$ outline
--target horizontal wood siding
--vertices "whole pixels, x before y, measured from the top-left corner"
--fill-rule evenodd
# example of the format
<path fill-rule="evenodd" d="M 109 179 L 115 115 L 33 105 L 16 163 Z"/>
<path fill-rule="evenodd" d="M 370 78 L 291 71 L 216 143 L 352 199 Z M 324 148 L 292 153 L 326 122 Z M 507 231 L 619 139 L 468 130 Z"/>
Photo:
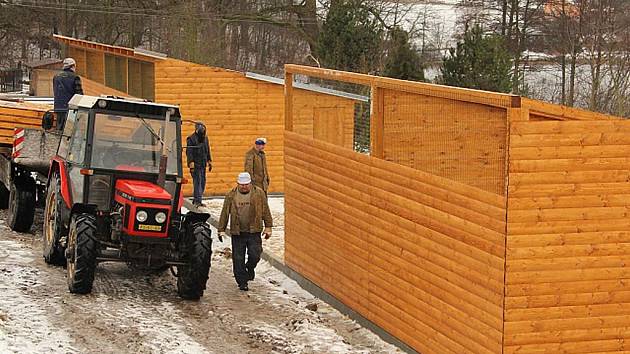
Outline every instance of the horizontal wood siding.
<path fill-rule="evenodd" d="M 421 171 L 365 155 L 293 132 L 285 132 L 285 260 L 288 265 L 361 314 L 422 353 L 501 353 L 503 332 L 505 229 L 505 197 Z"/>
<path fill-rule="evenodd" d="M 628 349 L 626 342 L 630 336 L 630 186 L 630 121 L 609 119 L 588 121 L 534 121 L 512 122 L 510 130 L 508 209 L 508 223 L 505 318 L 505 353 L 578 353 L 623 351 Z M 582 112 L 580 118 L 584 119 L 589 114 Z M 559 109 L 559 114 L 572 111 Z"/>
<path fill-rule="evenodd" d="M 42 116 L 47 110 L 46 106 L 40 107 L 35 107 L 25 103 L 17 103 L 0 101 L 0 144 L 7 145 L 12 145 L 14 138 L 14 128 L 40 128 Z"/>
<path fill-rule="evenodd" d="M 384 90 L 384 159 L 434 174 L 497 194 L 505 195 L 507 112 L 505 108 L 496 107 L 444 98 L 434 97 L 394 90 Z"/>
<path fill-rule="evenodd" d="M 270 192 L 284 192 L 283 158 L 284 102 L 284 86 L 247 78 L 241 73 L 191 63 L 172 59 L 166 59 L 155 63 L 155 83 L 156 101 L 181 105 L 183 119 L 195 121 L 199 120 L 206 124 L 213 157 L 213 171 L 207 175 L 206 195 L 223 195 L 234 185 L 237 174 L 243 170 L 245 152 L 252 147 L 256 137 L 265 136 L 268 140 L 266 150 L 271 183 Z M 310 113 L 299 117 L 297 123 L 302 131 L 313 133 L 313 107 L 338 107 L 342 112 L 353 108 L 354 101 L 343 98 L 307 91 L 303 91 L 304 105 L 310 107 Z M 184 145 L 186 137 L 194 131 L 194 124 L 183 124 Z M 192 195 L 192 183 L 185 187 L 185 194 Z"/>

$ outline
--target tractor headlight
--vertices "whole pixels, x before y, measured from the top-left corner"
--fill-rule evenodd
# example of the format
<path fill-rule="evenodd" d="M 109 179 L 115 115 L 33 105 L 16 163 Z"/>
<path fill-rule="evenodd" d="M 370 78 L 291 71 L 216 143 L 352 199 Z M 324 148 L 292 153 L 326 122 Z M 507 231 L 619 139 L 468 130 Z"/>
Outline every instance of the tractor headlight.
<path fill-rule="evenodd" d="M 167 217 L 165 213 L 163 212 L 157 212 L 155 216 L 155 221 L 159 224 L 161 224 L 165 222 Z"/>
<path fill-rule="evenodd" d="M 147 212 L 142 210 L 137 212 L 136 217 L 137 221 L 141 222 L 145 222 L 147 220 L 148 216 Z"/>

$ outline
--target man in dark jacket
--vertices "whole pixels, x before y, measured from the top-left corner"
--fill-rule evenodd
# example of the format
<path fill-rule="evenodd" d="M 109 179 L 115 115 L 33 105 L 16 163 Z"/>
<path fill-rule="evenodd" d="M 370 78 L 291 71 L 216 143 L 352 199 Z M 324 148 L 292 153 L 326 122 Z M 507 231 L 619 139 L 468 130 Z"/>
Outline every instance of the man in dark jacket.
<path fill-rule="evenodd" d="M 249 173 L 243 172 L 237 177 L 237 186 L 228 193 L 225 198 L 217 230 L 220 240 L 224 237 L 229 218 L 232 246 L 233 273 L 240 290 L 248 292 L 248 282 L 255 278 L 255 268 L 260 259 L 262 252 L 261 231 L 266 240 L 272 235 L 272 219 L 268 204 L 266 195 L 263 190 L 253 185 Z M 244 260 L 247 253 L 247 262 Z"/>
<path fill-rule="evenodd" d="M 83 95 L 83 91 L 80 77 L 75 73 L 76 67 L 76 61 L 72 58 L 66 58 L 63 62 L 63 70 L 53 77 L 54 104 L 54 108 L 57 118 L 57 130 L 63 130 L 68 110 L 68 103 L 75 94 Z"/>
<path fill-rule="evenodd" d="M 270 182 L 270 180 L 267 166 L 266 155 L 264 151 L 267 141 L 265 137 L 260 137 L 255 140 L 255 145 L 245 154 L 244 170 L 250 174 L 254 185 L 262 189 L 267 194 Z"/>
<path fill-rule="evenodd" d="M 206 164 L 208 167 L 208 172 L 212 171 L 212 164 L 211 153 L 208 139 L 206 135 L 206 128 L 204 124 L 198 121 L 195 125 L 195 132 L 187 138 L 187 148 L 186 153 L 188 165 L 193 181 L 193 205 L 198 206 L 204 206 L 202 199 L 204 193 L 206 182 Z"/>

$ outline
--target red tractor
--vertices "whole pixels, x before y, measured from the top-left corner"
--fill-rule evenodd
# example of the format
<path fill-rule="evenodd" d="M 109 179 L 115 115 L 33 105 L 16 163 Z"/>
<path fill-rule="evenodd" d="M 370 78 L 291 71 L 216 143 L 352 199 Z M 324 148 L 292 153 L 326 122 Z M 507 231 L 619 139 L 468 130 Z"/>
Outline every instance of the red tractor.
<path fill-rule="evenodd" d="M 70 102 L 70 109 L 60 137 L 57 151 L 50 163 L 45 199 L 43 255 L 47 264 L 66 265 L 68 286 L 71 293 L 91 293 L 97 263 L 110 261 L 125 262 L 134 268 L 155 270 L 171 268 L 177 277 L 177 292 L 184 299 L 199 299 L 203 294 L 210 269 L 212 240 L 210 228 L 207 224 L 208 215 L 192 212 L 182 214 L 183 197 L 182 192 L 183 175 L 181 155 L 181 117 L 178 107 L 128 99 L 75 95 Z"/>

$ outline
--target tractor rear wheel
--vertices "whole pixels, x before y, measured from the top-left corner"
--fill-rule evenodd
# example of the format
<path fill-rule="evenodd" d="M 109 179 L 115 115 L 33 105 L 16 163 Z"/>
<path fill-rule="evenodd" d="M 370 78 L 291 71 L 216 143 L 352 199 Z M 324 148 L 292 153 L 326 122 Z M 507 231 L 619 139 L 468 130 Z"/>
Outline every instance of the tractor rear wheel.
<path fill-rule="evenodd" d="M 67 279 L 69 291 L 72 293 L 86 294 L 91 292 L 94 279 L 95 268 L 97 264 L 98 244 L 96 237 L 96 220 L 94 216 L 90 214 L 80 214 L 73 217 L 69 229 L 68 244 L 66 249 L 67 271 Z"/>
<path fill-rule="evenodd" d="M 179 296 L 185 299 L 192 300 L 197 300 L 203 296 L 211 265 L 212 246 L 211 231 L 208 225 L 204 222 L 200 222 L 192 225 L 188 229 L 188 234 L 185 238 L 186 242 L 184 244 L 187 264 L 183 265 L 177 266 L 178 274 L 177 287 Z"/>
<path fill-rule="evenodd" d="M 16 181 L 10 185 L 9 202 L 8 224 L 13 231 L 21 232 L 25 232 L 29 231 L 33 223 L 35 211 L 35 194 L 36 192 L 34 183 L 30 181 L 18 182 L 20 181 Z"/>
<path fill-rule="evenodd" d="M 4 184 L 5 183 L 0 182 L 0 209 L 7 209 L 9 205 L 9 196 L 10 192 Z"/>
<path fill-rule="evenodd" d="M 43 256 L 46 263 L 56 265 L 62 265 L 66 263 L 64 249 L 60 243 L 60 239 L 65 232 L 61 216 L 61 211 L 63 200 L 60 193 L 60 182 L 58 173 L 54 173 L 51 179 L 47 191 L 44 215 L 43 250 Z"/>

